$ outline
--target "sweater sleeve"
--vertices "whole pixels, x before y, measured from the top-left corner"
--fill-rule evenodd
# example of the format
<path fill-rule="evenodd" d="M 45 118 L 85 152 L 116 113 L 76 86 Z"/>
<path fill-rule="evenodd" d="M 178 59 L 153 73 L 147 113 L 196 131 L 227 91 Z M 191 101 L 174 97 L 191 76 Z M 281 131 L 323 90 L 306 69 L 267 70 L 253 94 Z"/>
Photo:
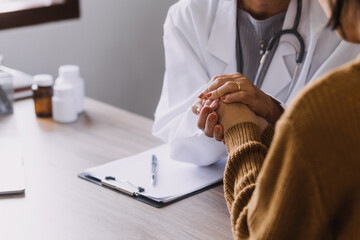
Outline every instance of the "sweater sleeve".
<path fill-rule="evenodd" d="M 277 125 L 277 132 L 268 153 L 267 144 L 262 143 L 269 132 L 269 128 L 260 136 L 259 129 L 254 123 L 244 123 L 234 126 L 225 133 L 225 139 L 227 146 L 229 157 L 224 176 L 224 191 L 226 200 L 231 216 L 234 239 L 320 239 L 320 234 L 324 235 L 323 228 L 324 210 L 316 178 L 302 155 L 302 145 L 298 140 L 296 132 L 290 123 L 284 122 Z"/>
<path fill-rule="evenodd" d="M 229 156 L 224 175 L 224 192 L 229 211 L 231 214 L 231 220 L 234 233 L 239 231 L 242 232 L 248 232 L 246 221 L 246 209 L 255 188 L 256 180 L 267 152 L 268 147 L 264 144 L 261 143 L 260 129 L 253 123 L 243 123 L 234 126 L 227 131 L 224 136 Z M 267 136 L 271 134 L 265 134 L 271 129 L 266 127 L 263 136 Z"/>
<path fill-rule="evenodd" d="M 255 186 L 255 182 L 263 161 L 266 155 L 268 147 L 270 146 L 274 131 L 270 124 L 264 131 L 260 137 L 260 130 L 257 125 L 250 123 L 241 123 L 241 124 L 234 126 L 227 131 L 225 135 L 225 139 L 229 155 L 229 160 L 226 168 L 224 180 L 225 182 L 225 196 L 227 200 L 229 210 L 231 211 L 231 206 L 234 200 L 234 196 L 238 191 L 242 191 L 241 187 L 246 185 L 244 193 L 246 197 L 246 201 L 248 201 Z M 238 161 L 239 158 L 243 158 L 245 155 L 246 157 L 245 161 Z M 237 183 L 241 183 L 239 187 L 235 186 Z"/>
<path fill-rule="evenodd" d="M 274 128 L 269 124 L 264 130 L 261 136 L 261 143 L 262 143 L 268 148 L 269 148 L 273 138 L 274 132 Z"/>

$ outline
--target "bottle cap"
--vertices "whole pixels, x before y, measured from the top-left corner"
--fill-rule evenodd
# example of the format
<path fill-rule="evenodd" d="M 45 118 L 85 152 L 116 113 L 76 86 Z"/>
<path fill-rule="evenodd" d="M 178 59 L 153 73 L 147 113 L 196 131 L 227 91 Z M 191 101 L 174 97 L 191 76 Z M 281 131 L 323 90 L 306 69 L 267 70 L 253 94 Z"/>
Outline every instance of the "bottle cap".
<path fill-rule="evenodd" d="M 36 84 L 37 85 L 41 87 L 45 87 L 52 86 L 53 84 L 53 77 L 51 75 L 45 74 L 38 74 L 40 75 L 35 75 L 33 78 L 33 79 Z"/>
<path fill-rule="evenodd" d="M 59 67 L 59 77 L 67 79 L 68 78 L 75 78 L 79 77 L 80 73 L 80 71 L 79 66 L 75 65 L 64 65 Z"/>

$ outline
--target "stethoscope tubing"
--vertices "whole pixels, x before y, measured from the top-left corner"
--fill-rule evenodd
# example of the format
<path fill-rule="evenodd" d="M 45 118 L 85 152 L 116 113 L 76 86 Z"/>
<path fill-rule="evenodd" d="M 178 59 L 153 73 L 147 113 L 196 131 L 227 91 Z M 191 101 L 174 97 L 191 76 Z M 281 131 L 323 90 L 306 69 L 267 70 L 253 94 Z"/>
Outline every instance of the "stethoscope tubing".
<path fill-rule="evenodd" d="M 304 59 L 305 55 L 305 45 L 304 40 L 298 31 L 293 29 L 286 29 L 288 30 L 283 30 L 277 33 L 273 36 L 269 42 L 268 46 L 266 49 L 266 51 L 271 51 L 273 48 L 278 38 L 279 39 L 283 36 L 288 34 L 290 35 L 294 35 L 295 37 L 298 41 L 300 45 L 300 50 L 296 60 L 297 63 L 302 63 Z"/>
<path fill-rule="evenodd" d="M 266 60 L 269 53 L 279 41 L 278 41 L 282 36 L 287 35 L 294 35 L 298 41 L 300 46 L 300 50 L 296 60 L 297 65 L 293 76 L 291 82 L 287 98 L 288 99 L 292 91 L 296 84 L 297 74 L 299 69 L 299 65 L 304 61 L 305 55 L 305 45 L 304 40 L 300 33 L 297 31 L 301 18 L 302 4 L 302 0 L 297 0 L 297 10 L 295 18 L 293 28 L 289 29 L 282 30 L 272 36 L 268 44 L 264 54 L 261 59 L 259 67 L 255 78 L 254 83 L 259 89 L 262 84 L 264 79 L 260 80 L 260 76 L 262 72 L 263 66 Z M 236 24 L 236 30 L 237 34 L 236 38 L 237 58 L 237 70 L 241 73 L 243 69 L 242 56 L 239 33 L 238 19 L 237 17 Z"/>

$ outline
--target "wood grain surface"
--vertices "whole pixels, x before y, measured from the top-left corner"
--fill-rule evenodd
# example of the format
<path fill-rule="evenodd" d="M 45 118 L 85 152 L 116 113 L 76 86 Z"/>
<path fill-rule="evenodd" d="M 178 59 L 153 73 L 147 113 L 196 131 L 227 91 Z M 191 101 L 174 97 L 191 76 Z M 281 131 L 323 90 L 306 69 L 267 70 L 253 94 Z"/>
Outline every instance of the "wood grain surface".
<path fill-rule="evenodd" d="M 0 196 L 0 239 L 10 240 L 14 239 L 39 240 L 45 239 L 78 240 L 149 239 L 232 239 L 229 214 L 224 200 L 222 185 L 160 209 L 155 208 L 115 192 L 78 178 L 77 174 L 85 169 L 117 159 L 135 154 L 161 144 L 162 143 L 151 135 L 152 120 L 91 99 L 85 100 L 85 111 L 75 123 L 67 124 L 56 123 L 50 118 L 46 119 L 36 118 L 32 99 L 15 102 L 15 114 L 0 118 L 0 137 L 18 136 L 22 139 L 26 181 L 26 193 L 18 196 Z"/>

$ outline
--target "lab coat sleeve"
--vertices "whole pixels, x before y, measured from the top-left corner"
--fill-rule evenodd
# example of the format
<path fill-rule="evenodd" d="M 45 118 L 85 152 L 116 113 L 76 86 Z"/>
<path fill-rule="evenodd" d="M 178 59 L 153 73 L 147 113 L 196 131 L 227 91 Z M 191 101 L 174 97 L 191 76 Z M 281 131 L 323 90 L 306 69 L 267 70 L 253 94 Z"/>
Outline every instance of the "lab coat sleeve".
<path fill-rule="evenodd" d="M 193 163 L 199 165 L 209 165 L 227 156 L 226 149 L 223 143 L 214 140 L 205 136 L 197 127 L 197 116 L 191 110 L 191 106 L 197 98 L 197 95 L 203 90 L 210 79 L 206 69 L 206 65 L 202 58 L 202 54 L 199 45 L 196 32 L 191 21 L 191 16 L 187 16 L 186 13 L 179 12 L 177 8 L 172 7 L 169 11 L 167 18 L 164 25 L 164 38 L 165 60 L 166 67 L 162 92 L 155 114 L 155 120 L 152 131 L 155 136 L 166 142 L 171 144 L 171 157 L 176 160 Z"/>

